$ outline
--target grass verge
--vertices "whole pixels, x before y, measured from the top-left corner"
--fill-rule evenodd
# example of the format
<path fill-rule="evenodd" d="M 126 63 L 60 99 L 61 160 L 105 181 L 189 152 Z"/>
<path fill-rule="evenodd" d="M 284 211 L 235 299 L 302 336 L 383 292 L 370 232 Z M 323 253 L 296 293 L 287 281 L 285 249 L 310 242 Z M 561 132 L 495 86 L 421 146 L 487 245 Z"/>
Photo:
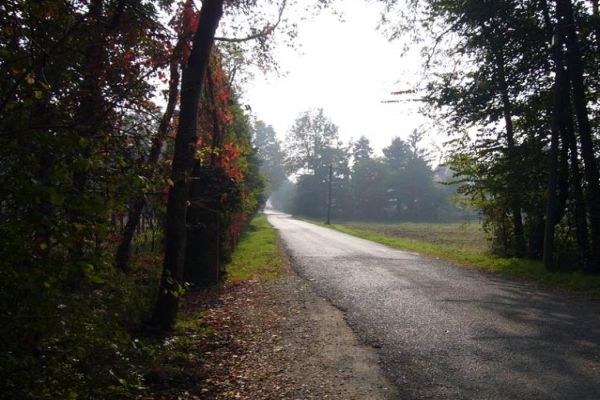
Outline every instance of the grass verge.
<path fill-rule="evenodd" d="M 365 228 L 359 229 L 340 224 L 327 225 L 313 221 L 307 221 L 345 233 L 392 247 L 424 254 L 477 269 L 515 278 L 518 278 L 582 295 L 587 298 L 600 300 L 600 276 L 592 276 L 577 272 L 550 272 L 544 269 L 543 265 L 540 261 L 512 258 L 504 258 L 492 255 L 480 250 L 461 248 L 457 246 L 431 243 L 423 241 L 399 237 L 390 237 Z"/>
<path fill-rule="evenodd" d="M 283 264 L 284 256 L 278 242 L 278 238 L 276 230 L 271 226 L 265 215 L 260 215 L 255 217 L 249 226 L 248 230 L 239 243 L 232 256 L 232 262 L 227 266 L 228 276 L 228 280 L 235 283 L 252 279 L 269 280 L 273 279 L 279 275 Z"/>

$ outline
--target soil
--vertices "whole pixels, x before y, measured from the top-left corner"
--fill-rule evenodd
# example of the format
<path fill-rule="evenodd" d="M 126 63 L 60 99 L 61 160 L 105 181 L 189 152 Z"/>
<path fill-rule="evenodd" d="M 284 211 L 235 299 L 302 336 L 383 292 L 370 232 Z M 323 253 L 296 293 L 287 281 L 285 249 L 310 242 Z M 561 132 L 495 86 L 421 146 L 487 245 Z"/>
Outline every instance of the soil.
<path fill-rule="evenodd" d="M 178 370 L 183 376 L 153 376 L 156 398 L 203 399 L 388 399 L 397 398 L 395 390 L 383 374 L 375 349 L 360 343 L 344 319 L 343 313 L 314 292 L 309 282 L 298 276 L 288 264 L 279 278 L 268 282 L 252 281 L 226 286 L 217 291 L 192 293 L 187 299 L 184 312 L 196 312 L 201 304 L 204 308 L 203 320 L 205 334 L 199 335 L 189 332 L 192 342 L 189 350 L 195 352 Z"/>

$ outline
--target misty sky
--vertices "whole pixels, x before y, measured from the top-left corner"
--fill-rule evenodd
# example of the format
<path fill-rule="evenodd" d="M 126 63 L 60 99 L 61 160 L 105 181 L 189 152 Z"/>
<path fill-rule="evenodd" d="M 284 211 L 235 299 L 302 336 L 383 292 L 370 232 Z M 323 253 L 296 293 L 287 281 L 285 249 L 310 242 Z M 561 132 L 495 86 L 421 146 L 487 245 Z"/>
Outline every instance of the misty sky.
<path fill-rule="evenodd" d="M 274 75 L 259 75 L 247 85 L 245 97 L 256 117 L 272 125 L 282 140 L 299 113 L 309 108 L 322 107 L 327 115 L 339 126 L 341 138 L 345 141 L 365 135 L 370 139 L 373 147 L 378 150 L 388 145 L 395 136 L 406 138 L 412 130 L 427 122 L 418 112 L 418 103 L 381 104 L 382 100 L 394 98 L 388 94 L 392 91 L 410 89 L 419 81 L 422 69 L 417 49 L 409 56 L 402 56 L 401 43 L 387 41 L 383 33 L 377 30 L 381 7 L 376 3 L 357 0 L 345 1 L 342 8 L 344 22 L 327 10 L 315 18 L 300 25 L 297 41 L 301 47 L 295 51 L 282 46 L 277 49 L 276 57 L 286 75 L 281 77 Z M 423 145 L 430 147 L 431 141 L 441 145 L 442 140 L 432 134 L 424 140 Z"/>

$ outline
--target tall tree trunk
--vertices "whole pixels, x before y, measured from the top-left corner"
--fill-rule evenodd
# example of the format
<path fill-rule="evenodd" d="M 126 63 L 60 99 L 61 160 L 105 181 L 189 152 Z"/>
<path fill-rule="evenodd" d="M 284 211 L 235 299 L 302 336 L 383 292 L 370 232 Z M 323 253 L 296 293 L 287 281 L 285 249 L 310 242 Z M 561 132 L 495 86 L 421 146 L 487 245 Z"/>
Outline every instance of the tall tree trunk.
<path fill-rule="evenodd" d="M 210 286 L 218 283 L 220 279 L 221 262 L 220 251 L 220 217 L 219 202 L 214 199 L 219 197 L 219 193 L 208 193 L 200 187 L 207 183 L 196 179 L 190 186 L 190 204 L 188 212 L 188 237 L 186 243 L 184 274 L 184 280 L 202 286 Z M 209 171 L 215 171 L 218 149 L 222 144 L 222 134 L 217 111 L 218 104 L 215 94 L 214 82 L 210 65 L 207 69 L 207 90 L 209 100 L 212 104 L 212 136 L 210 162 Z M 201 177 L 202 168 L 197 162 L 193 172 L 195 177 Z"/>
<path fill-rule="evenodd" d="M 559 135 L 560 135 L 559 129 L 560 119 L 562 112 L 561 89 L 564 82 L 564 70 L 561 65 L 557 65 L 555 77 L 551 129 L 551 142 L 548 177 L 547 201 L 545 227 L 544 232 L 544 240 L 543 261 L 544 265 L 547 270 L 554 270 L 556 266 L 554 262 L 554 237 L 558 204 L 557 188 L 558 184 Z"/>
<path fill-rule="evenodd" d="M 190 188 L 190 203 L 187 220 L 188 224 L 185 256 L 184 279 L 199 286 L 209 286 L 218 283 L 220 276 L 220 229 L 219 194 L 206 189 L 215 185 L 199 177 L 206 177 L 206 172 L 213 174 L 214 168 L 207 166 L 201 167 L 198 161 L 194 168 L 194 176 L 199 178 L 193 181 Z"/>
<path fill-rule="evenodd" d="M 508 161 L 510 170 L 509 185 L 510 207 L 512 216 L 512 220 L 514 239 L 514 253 L 516 257 L 524 257 L 526 249 L 524 230 L 522 216 L 521 197 L 516 184 L 519 180 L 518 173 L 516 172 L 518 168 L 516 156 L 516 144 L 514 136 L 514 127 L 512 119 L 512 105 L 509 94 L 505 70 L 505 61 L 501 49 L 494 49 L 496 66 L 496 69 L 502 104 L 503 114 L 505 122 Z"/>
<path fill-rule="evenodd" d="M 577 145 L 574 129 L 571 101 L 570 84 L 568 75 L 564 69 L 564 56 L 562 48 L 565 42 L 565 34 L 563 25 L 555 27 L 551 19 L 548 5 L 546 0 L 540 0 L 549 44 L 555 42 L 552 48 L 552 58 L 554 62 L 555 72 L 558 78 L 557 70 L 561 73 L 563 78 L 560 97 L 561 102 L 559 124 L 562 146 L 561 152 L 567 152 L 567 166 L 562 167 L 563 173 L 570 171 L 570 182 L 567 182 L 569 192 L 573 192 L 574 206 L 574 215 L 580 263 L 585 270 L 588 266 L 589 260 L 588 228 L 587 223 L 585 200 L 583 193 Z M 555 220 L 557 223 L 562 217 L 563 210 L 557 213 Z M 554 106 L 558 105 L 555 99 Z M 560 154 L 563 159 L 564 154 Z M 561 164 L 565 162 L 561 159 Z"/>
<path fill-rule="evenodd" d="M 590 266 L 590 252 L 588 228 L 587 213 L 580 169 L 580 161 L 578 151 L 572 114 L 572 109 L 567 86 L 567 92 L 564 98 L 566 99 L 565 110 L 566 117 L 564 120 L 565 125 L 563 141 L 565 146 L 568 146 L 571 177 L 570 183 L 574 196 L 574 214 L 579 255 L 580 264 L 584 270 L 588 270 Z"/>
<path fill-rule="evenodd" d="M 599 0 L 591 0 L 592 4 L 592 23 L 594 31 L 596 38 L 596 44 L 599 48 L 600 46 L 600 11 Z M 596 50 L 600 50 L 600 47 L 599 49 Z"/>
<path fill-rule="evenodd" d="M 592 137 L 592 131 L 587 108 L 587 98 L 584 81 L 584 66 L 578 41 L 571 0 L 556 0 L 557 8 L 558 23 L 565 31 L 565 41 L 567 49 L 566 60 L 573 93 L 573 104 L 576 117 L 586 180 L 592 243 L 591 260 L 586 272 L 600 273 L 600 184 Z"/>
<path fill-rule="evenodd" d="M 165 233 L 165 252 L 162 277 L 158 297 L 153 316 L 154 324 L 163 329 L 169 329 L 173 324 L 177 314 L 179 303 L 179 295 L 183 273 L 186 235 L 186 222 L 189 187 L 189 177 L 193 169 L 195 158 L 195 146 L 197 139 L 197 121 L 199 101 L 204 81 L 216 30 L 223 12 L 223 6 L 224 0 L 205 0 L 202 4 L 198 28 L 194 36 L 193 43 L 188 63 L 183 69 L 182 79 L 180 112 L 171 177 L 174 183 L 169 192 L 167 208 L 167 217 Z"/>
<path fill-rule="evenodd" d="M 567 84 L 568 82 L 563 62 L 562 47 L 564 43 L 564 34 L 559 26 L 555 33 L 554 31 L 547 6 L 546 0 L 542 0 L 542 5 L 546 31 L 549 41 L 552 45 L 551 56 L 554 63 L 554 67 L 555 77 L 553 91 L 553 102 L 551 122 L 551 143 L 549 163 L 547 195 L 547 201 L 544 238 L 543 263 L 547 270 L 553 270 L 557 267 L 554 258 L 554 250 L 555 228 L 558 221 L 558 198 L 557 194 L 558 178 L 559 140 L 561 133 L 561 127 L 564 131 L 564 123 L 561 122 L 565 116 L 564 95 L 569 95 Z M 563 146 L 567 145 L 563 141 Z"/>
<path fill-rule="evenodd" d="M 155 166 L 159 159 L 164 141 L 168 134 L 171 126 L 171 122 L 179 94 L 179 84 L 180 80 L 179 65 L 181 62 L 181 49 L 182 43 L 180 40 L 174 50 L 170 66 L 170 76 L 168 98 L 167 106 L 160 122 L 157 133 L 152 142 L 152 145 L 146 162 L 148 170 L 144 178 L 151 178 L 154 173 Z M 115 260 L 115 265 L 124 272 L 128 271 L 131 249 L 131 244 L 142 213 L 146 203 L 143 193 L 140 197 L 135 198 L 128 213 L 128 217 L 127 222 L 122 234 L 122 238 L 116 253 Z"/>

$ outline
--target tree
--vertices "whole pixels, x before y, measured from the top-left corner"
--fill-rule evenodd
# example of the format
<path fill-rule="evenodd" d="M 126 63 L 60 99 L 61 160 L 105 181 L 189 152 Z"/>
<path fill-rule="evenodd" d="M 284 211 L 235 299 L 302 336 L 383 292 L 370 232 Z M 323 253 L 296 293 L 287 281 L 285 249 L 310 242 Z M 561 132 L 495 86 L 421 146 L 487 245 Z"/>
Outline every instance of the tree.
<path fill-rule="evenodd" d="M 216 284 L 226 276 L 226 264 L 230 261 L 232 249 L 245 225 L 264 203 L 264 181 L 259 172 L 259 162 L 254 148 L 251 143 L 251 127 L 248 117 L 242 111 L 233 92 L 229 86 L 229 79 L 221 67 L 219 53 L 213 52 L 199 118 L 199 131 L 196 158 L 190 192 L 187 222 L 187 233 L 184 275 L 185 281 L 199 286 L 208 286 Z"/>
<path fill-rule="evenodd" d="M 108 365 L 110 358 L 103 349 L 127 339 L 121 318 L 103 313 L 109 307 L 116 315 L 127 309 L 126 300 L 112 302 L 111 296 L 119 297 L 127 277 L 113 268 L 115 238 L 120 234 L 118 220 L 135 194 L 156 183 L 144 179 L 147 153 L 162 110 L 153 103 L 155 84 L 168 64 L 169 30 L 160 22 L 169 2 L 103 0 L 66 2 L 49 0 L 41 2 L 3 2 L 0 6 L 0 127 L 0 181 L 4 187 L 0 209 L 0 327 L 0 339 L 5 351 L 0 359 L 2 374 L 8 377 L 0 389 L 4 396 L 12 398 L 43 398 L 82 395 L 98 398 L 118 397 L 110 387 L 112 379 L 93 372 L 97 365 Z M 63 361 L 68 358 L 82 360 L 67 373 Z"/>
<path fill-rule="evenodd" d="M 592 247 L 591 261 L 586 272 L 600 273 L 600 180 L 592 136 L 592 130 L 587 109 L 588 105 L 586 89 L 584 79 L 584 68 L 571 0 L 556 0 L 556 7 L 557 18 L 560 28 L 559 33 L 563 33 L 567 50 L 566 55 L 566 62 L 573 93 L 573 99 L 574 113 L 576 117 L 581 147 L 581 153 L 584 163 L 584 170 L 588 187 L 588 205 L 591 231 Z"/>
<path fill-rule="evenodd" d="M 349 186 L 349 149 L 344 148 L 338 137 L 338 128 L 330 119 L 325 116 L 322 109 L 303 112 L 296 120 L 287 136 L 286 144 L 287 164 L 289 171 L 293 173 L 300 173 L 297 183 L 295 205 L 294 209 L 296 213 L 320 217 L 325 216 L 326 212 L 329 174 L 329 167 L 333 166 L 333 195 L 334 212 L 339 213 L 347 206 Z"/>
<path fill-rule="evenodd" d="M 352 205 L 349 217 L 374 220 L 385 218 L 385 211 L 388 206 L 388 186 L 390 170 L 382 160 L 378 159 L 366 159 L 354 164 L 351 177 L 351 191 Z"/>
<path fill-rule="evenodd" d="M 339 149 L 341 145 L 338 134 L 338 127 L 328 118 L 324 114 L 323 109 L 317 109 L 304 112 L 298 116 L 286 137 L 286 150 L 287 158 L 286 163 L 290 172 L 296 173 L 301 172 L 305 172 L 315 174 L 323 168 L 328 167 L 329 163 L 333 162 L 334 149 Z"/>
<path fill-rule="evenodd" d="M 199 14 L 198 21 L 188 59 L 182 69 L 182 78 L 179 123 L 176 136 L 171 177 L 173 184 L 169 191 L 165 234 L 166 238 L 163 273 L 153 319 L 158 326 L 164 329 L 170 328 L 176 317 L 182 284 L 185 250 L 187 206 L 189 187 L 189 179 L 194 165 L 195 145 L 197 138 L 197 124 L 199 100 L 203 85 L 216 30 L 223 11 L 223 0 L 207 0 L 203 4 Z"/>
<path fill-rule="evenodd" d="M 436 204 L 437 199 L 433 179 L 433 173 L 426 159 L 426 152 L 419 145 L 423 135 L 415 130 L 407 142 L 399 138 L 394 138 L 389 146 L 383 149 L 385 157 L 384 161 L 388 167 L 388 200 L 394 204 L 397 218 L 415 220 L 432 219 L 435 215 Z"/>
<path fill-rule="evenodd" d="M 598 264 L 596 254 L 598 222 L 586 224 L 597 220 L 598 167 L 594 155 L 595 122 L 590 117 L 598 100 L 589 88 L 598 86 L 598 75 L 585 65 L 593 65 L 598 61 L 596 25 L 597 8 L 566 0 L 557 0 L 552 8 L 545 2 L 503 0 L 495 2 L 466 1 L 459 4 L 443 0 L 430 0 L 422 2 L 411 1 L 409 10 L 423 22 L 424 30 L 432 33 L 433 45 L 424 51 L 429 55 L 427 64 L 432 70 L 425 96 L 431 112 L 447 123 L 451 131 L 460 133 L 477 126 L 478 133 L 475 142 L 454 141 L 456 151 L 449 161 L 462 184 L 461 188 L 483 212 L 484 224 L 493 237 L 495 248 L 506 254 L 538 258 L 544 255 L 547 268 L 552 269 L 561 264 L 580 264 L 585 270 L 593 271 Z M 442 69 L 436 61 L 440 55 L 456 63 L 452 71 Z M 407 24 L 391 30 L 396 33 L 410 30 Z M 390 9 L 398 6 L 396 0 L 385 1 Z M 557 225 L 561 233 L 560 240 L 553 240 Z M 583 160 L 585 185 L 582 178 L 579 165 Z M 589 246 L 592 250 L 591 262 L 587 256 Z M 576 256 L 572 247 L 579 249 L 580 257 Z M 588 244 L 588 228 L 592 240 Z"/>
<path fill-rule="evenodd" d="M 357 141 L 352 144 L 352 154 L 354 166 L 355 166 L 371 159 L 373 154 L 373 150 L 368 139 L 364 136 L 361 136 Z"/>
<path fill-rule="evenodd" d="M 280 141 L 276 138 L 276 134 L 272 126 L 266 124 L 260 120 L 255 122 L 254 127 L 254 134 L 253 141 L 259 157 L 261 161 L 261 170 L 267 178 L 270 185 L 270 192 L 276 192 L 287 179 L 284 162 L 285 155 L 281 147 Z"/>
<path fill-rule="evenodd" d="M 392 168 L 396 170 L 400 170 L 404 168 L 406 164 L 411 158 L 411 151 L 408 144 L 405 141 L 398 137 L 394 137 L 392 142 L 389 146 L 383 149 L 383 153 L 385 157 L 387 164 Z"/>
<path fill-rule="evenodd" d="M 147 167 L 143 177 L 148 180 L 152 180 L 155 174 L 163 146 L 164 142 L 172 128 L 172 121 L 179 95 L 180 73 L 180 68 L 183 43 L 181 39 L 182 32 L 180 36 L 171 56 L 169 86 L 167 94 L 167 104 L 164 112 L 161 118 L 156 134 L 152 139 L 151 147 L 144 161 Z M 137 193 L 133 200 L 127 216 L 127 222 L 122 233 L 122 237 L 116 252 L 115 263 L 118 268 L 123 271 L 127 271 L 129 267 L 131 248 L 131 244 L 136 230 L 139 224 L 142 213 L 146 205 L 146 201 L 144 193 Z"/>

